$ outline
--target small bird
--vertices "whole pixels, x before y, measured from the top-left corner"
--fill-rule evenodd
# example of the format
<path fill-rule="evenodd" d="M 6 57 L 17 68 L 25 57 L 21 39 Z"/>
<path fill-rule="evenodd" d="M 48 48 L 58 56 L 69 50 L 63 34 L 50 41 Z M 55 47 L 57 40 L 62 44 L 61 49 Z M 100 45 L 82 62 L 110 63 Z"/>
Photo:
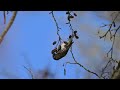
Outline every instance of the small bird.
<path fill-rule="evenodd" d="M 73 43 L 72 37 L 69 37 L 68 41 L 63 41 L 63 43 L 60 43 L 62 44 L 58 46 L 58 48 L 52 50 L 53 58 L 54 60 L 58 60 L 64 57 L 65 55 L 66 57 L 67 52 L 68 54 L 69 49 Z"/>

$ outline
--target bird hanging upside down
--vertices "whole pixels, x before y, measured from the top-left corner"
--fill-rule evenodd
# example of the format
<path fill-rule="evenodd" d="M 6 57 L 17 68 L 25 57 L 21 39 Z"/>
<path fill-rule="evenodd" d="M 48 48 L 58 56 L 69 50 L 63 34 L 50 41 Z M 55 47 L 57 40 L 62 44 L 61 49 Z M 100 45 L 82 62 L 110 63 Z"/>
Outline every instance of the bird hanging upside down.
<path fill-rule="evenodd" d="M 69 37 L 68 41 L 63 41 L 63 43 L 62 44 L 58 46 L 59 47 L 52 50 L 53 58 L 54 60 L 58 60 L 64 57 L 65 55 L 66 57 L 67 52 L 68 54 L 69 49 L 73 43 L 72 37 Z"/>
<path fill-rule="evenodd" d="M 53 49 L 51 53 L 52 53 L 53 57 L 54 60 L 58 60 L 64 57 L 65 57 L 73 43 L 73 38 L 76 37 L 74 38 L 79 39 L 79 37 L 77 35 L 77 31 L 73 31 L 75 32 L 71 35 L 69 37 L 68 41 L 63 41 L 63 43 L 61 43 L 58 47 L 58 48 Z M 52 43 L 55 44 L 55 43 L 56 42 Z"/>

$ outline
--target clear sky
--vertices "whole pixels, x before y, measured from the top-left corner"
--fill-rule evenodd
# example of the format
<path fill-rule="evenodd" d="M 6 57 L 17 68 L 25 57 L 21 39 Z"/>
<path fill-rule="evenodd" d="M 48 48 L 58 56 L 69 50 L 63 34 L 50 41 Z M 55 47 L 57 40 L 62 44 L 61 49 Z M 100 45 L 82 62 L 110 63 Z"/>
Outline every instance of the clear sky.
<path fill-rule="evenodd" d="M 0 67 L 2 68 L 0 78 L 30 78 L 27 72 L 23 67 L 22 65 L 32 68 L 33 71 L 42 70 L 47 67 L 51 70 L 50 71 L 56 75 L 55 78 L 85 78 L 84 75 L 86 71 L 85 71 L 81 68 L 77 66 L 72 65 L 68 65 L 66 71 L 67 69 L 67 74 L 68 75 L 64 76 L 64 69 L 62 65 L 67 61 L 72 61 L 72 59 L 69 52 L 65 58 L 64 58 L 59 61 L 56 61 L 52 59 L 51 50 L 55 47 L 52 45 L 53 41 L 57 40 L 58 38 L 56 34 L 56 27 L 52 17 L 49 13 L 48 11 L 30 11 L 32 12 L 26 11 L 19 11 L 13 25 L 6 36 L 4 41 L 0 47 L 0 56 L 1 62 Z M 87 25 L 90 23 L 91 26 L 95 26 L 95 29 L 98 28 L 102 21 L 101 19 L 95 16 L 96 15 L 88 11 L 88 14 L 84 14 L 87 16 L 82 15 L 83 18 L 80 21 L 78 20 L 79 23 L 83 23 Z M 65 25 L 64 25 L 66 20 L 65 13 L 66 12 L 59 12 L 61 11 L 57 12 L 56 11 L 55 15 L 57 18 L 59 24 L 62 29 L 62 31 L 60 32 L 64 39 L 66 39 L 68 36 L 70 32 L 69 33 L 69 28 Z M 89 33 L 87 34 L 83 31 L 81 32 L 80 33 L 80 40 L 78 41 L 82 41 L 86 43 L 87 45 L 89 42 L 89 36 L 90 38 Z M 82 63 L 87 66 L 89 66 L 90 65 L 86 65 L 83 60 L 87 59 L 84 55 L 80 55 L 80 53 L 76 47 L 74 53 L 76 54 L 75 56 L 79 55 L 79 57 L 75 57 Z M 77 74 L 78 71 L 79 73 L 79 75 L 75 75 Z M 1 21 L 0 21 L 1 24 L 3 22 Z M 82 29 L 80 26 L 80 30 Z M 73 21 L 76 22 L 78 21 Z M 89 35 L 87 36 L 84 35 Z"/>

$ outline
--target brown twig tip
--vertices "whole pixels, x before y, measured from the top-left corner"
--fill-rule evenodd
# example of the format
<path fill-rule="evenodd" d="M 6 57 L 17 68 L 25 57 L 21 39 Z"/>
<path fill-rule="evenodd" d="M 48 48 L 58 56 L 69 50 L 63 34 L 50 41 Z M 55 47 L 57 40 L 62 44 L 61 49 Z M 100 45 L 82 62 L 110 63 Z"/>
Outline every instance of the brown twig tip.
<path fill-rule="evenodd" d="M 6 24 L 6 16 L 5 11 L 3 11 L 4 19 L 4 24 Z"/>

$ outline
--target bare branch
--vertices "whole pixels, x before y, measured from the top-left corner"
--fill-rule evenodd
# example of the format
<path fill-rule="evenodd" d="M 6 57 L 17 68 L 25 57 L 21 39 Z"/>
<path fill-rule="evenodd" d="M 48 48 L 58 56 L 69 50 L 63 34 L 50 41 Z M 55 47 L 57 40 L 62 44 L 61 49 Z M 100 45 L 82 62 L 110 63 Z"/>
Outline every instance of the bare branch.
<path fill-rule="evenodd" d="M 112 41 L 112 45 L 110 49 L 107 53 L 107 57 L 109 57 L 109 53 L 110 53 L 110 57 L 108 62 L 102 70 L 102 71 L 101 75 L 102 77 L 105 72 L 106 67 L 107 68 L 109 64 L 115 62 L 113 63 L 118 63 L 118 61 L 113 59 L 113 50 L 116 37 L 117 32 L 120 28 L 120 24 L 116 29 L 112 29 L 112 27 L 116 27 L 115 22 L 115 21 L 120 14 L 120 13 L 119 11 L 113 19 L 112 23 L 108 25 L 105 24 L 104 27 L 109 26 L 109 28 L 107 32 L 102 36 L 100 36 L 100 40 L 102 38 L 106 39 L 105 38 L 109 32 L 110 34 L 110 40 Z M 111 31 L 112 32 L 114 32 L 113 36 L 112 34 Z M 115 13 L 114 12 L 114 14 L 115 14 Z M 112 15 L 113 15 L 113 14 L 112 13 Z"/>
<path fill-rule="evenodd" d="M 66 62 L 65 65 L 62 65 L 66 67 L 67 64 L 77 64 L 78 65 L 88 72 L 93 74 L 99 78 L 103 78 L 105 77 L 101 77 L 96 73 L 91 71 L 82 65 L 83 64 L 78 63 L 74 56 L 73 52 L 72 51 L 72 45 L 70 50 L 72 57 L 74 61 L 73 63 L 69 62 Z M 72 27 L 71 21 L 68 17 L 68 23 L 66 24 L 69 24 L 70 29 L 72 32 L 72 36 L 74 33 L 74 29 Z M 67 13 L 69 18 L 70 15 L 71 17 L 71 14 L 69 11 Z M 64 73 L 66 73 L 66 69 L 64 69 Z"/>
<path fill-rule="evenodd" d="M 5 29 L 0 37 L 0 45 L 3 40 L 5 36 L 9 30 L 13 23 L 17 14 L 17 11 L 15 11 L 14 10 L 13 15 Z"/>
<path fill-rule="evenodd" d="M 117 29 L 114 29 L 115 33 L 114 32 L 113 36 L 111 32 L 113 31 L 112 27 L 116 25 L 113 24 L 115 24 L 115 20 L 116 20 L 120 13 L 119 11 L 113 20 L 111 24 L 109 24 L 109 29 L 108 30 L 103 36 L 98 36 L 101 38 L 99 39 L 104 38 L 106 37 L 109 32 L 110 34 L 110 39 L 112 42 L 112 46 L 108 52 L 107 55 L 108 58 L 109 52 L 111 57 L 109 58 L 113 58 L 112 54 L 113 56 L 113 48 L 115 41 L 116 34 L 117 32 L 120 28 L 120 27 L 119 25 Z M 108 25 L 104 25 L 107 26 L 108 26 Z M 113 41 L 112 39 L 113 37 Z"/>
<path fill-rule="evenodd" d="M 31 70 L 24 66 L 23 66 L 30 74 L 32 79 L 34 79 L 34 76 Z"/>
<path fill-rule="evenodd" d="M 92 71 L 91 71 L 82 65 L 83 64 L 78 63 L 74 56 L 73 52 L 72 51 L 72 46 L 70 51 L 72 56 L 72 58 L 73 58 L 75 63 L 68 63 L 71 64 L 77 64 L 78 65 L 88 72 L 93 74 L 99 78 L 104 78 L 102 77 L 101 77 L 96 73 Z"/>
<path fill-rule="evenodd" d="M 49 13 L 53 15 L 52 16 L 56 25 L 57 29 L 57 34 L 59 38 L 58 42 L 56 46 L 57 47 L 59 43 L 61 43 L 62 38 L 61 37 L 59 33 L 59 32 L 61 28 L 59 27 L 56 19 L 53 11 L 52 11 Z"/>

